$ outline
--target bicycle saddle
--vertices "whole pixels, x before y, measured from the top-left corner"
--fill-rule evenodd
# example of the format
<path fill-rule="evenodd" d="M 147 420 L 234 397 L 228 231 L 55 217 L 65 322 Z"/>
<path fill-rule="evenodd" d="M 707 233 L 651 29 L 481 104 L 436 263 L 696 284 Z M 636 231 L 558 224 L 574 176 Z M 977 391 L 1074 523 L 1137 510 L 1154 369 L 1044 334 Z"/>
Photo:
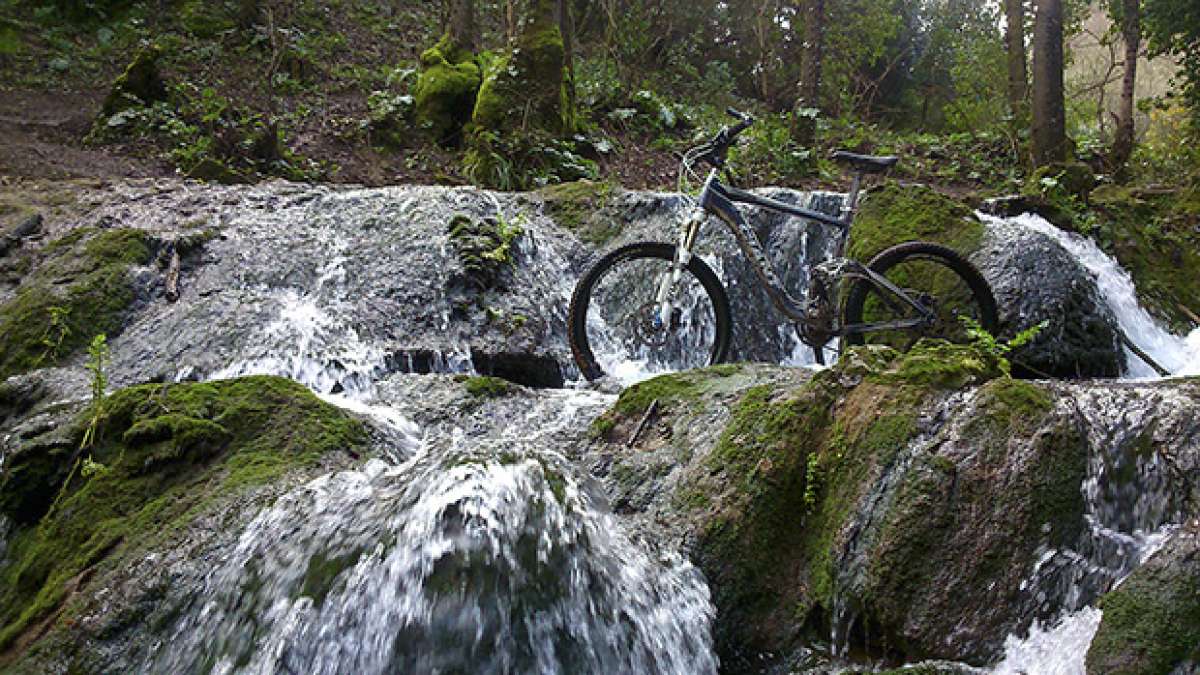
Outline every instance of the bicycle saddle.
<path fill-rule="evenodd" d="M 852 165 L 856 169 L 864 173 L 882 173 L 896 164 L 900 158 L 896 156 L 877 156 L 863 155 L 842 151 L 832 153 L 832 160 Z"/>

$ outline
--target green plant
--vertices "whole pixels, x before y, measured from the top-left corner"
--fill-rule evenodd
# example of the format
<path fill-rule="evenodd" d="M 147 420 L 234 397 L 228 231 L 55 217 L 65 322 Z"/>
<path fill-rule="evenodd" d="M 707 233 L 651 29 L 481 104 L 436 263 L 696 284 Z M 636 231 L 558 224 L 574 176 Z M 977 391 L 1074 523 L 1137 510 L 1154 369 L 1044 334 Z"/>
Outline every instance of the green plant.
<path fill-rule="evenodd" d="M 95 442 L 99 423 L 104 413 L 105 393 L 107 386 L 107 377 L 105 371 L 109 358 L 109 349 L 107 342 L 106 335 L 100 334 L 94 337 L 88 349 L 88 360 L 86 367 L 91 374 L 91 389 L 90 418 L 80 446 L 81 450 L 90 446 Z"/>
<path fill-rule="evenodd" d="M 46 350 L 35 360 L 35 365 L 40 365 L 48 356 L 52 362 L 61 348 L 64 341 L 71 333 L 67 318 L 70 312 L 69 307 L 55 305 L 48 308 L 49 322 L 45 333 L 40 341 Z"/>
<path fill-rule="evenodd" d="M 998 357 L 1000 367 L 1006 376 L 1011 376 L 1011 365 L 1005 357 L 1011 352 L 1033 341 L 1041 332 L 1049 326 L 1049 320 L 1044 320 L 1019 332 L 1010 340 L 1002 341 L 985 329 L 972 317 L 963 315 L 958 317 L 973 345 L 986 352 Z"/>

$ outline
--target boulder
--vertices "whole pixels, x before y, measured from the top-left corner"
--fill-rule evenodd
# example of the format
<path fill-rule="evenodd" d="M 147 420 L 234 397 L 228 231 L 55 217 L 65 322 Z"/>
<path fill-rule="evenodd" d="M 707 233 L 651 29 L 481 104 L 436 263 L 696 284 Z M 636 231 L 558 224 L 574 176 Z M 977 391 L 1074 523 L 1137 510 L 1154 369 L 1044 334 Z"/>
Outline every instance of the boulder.
<path fill-rule="evenodd" d="M 1195 490 L 1184 477 L 1198 455 L 1191 383 L 1158 384 L 1129 391 L 1119 385 L 1033 383 L 1000 376 L 990 355 L 934 343 L 918 347 L 904 358 L 881 348 L 857 349 L 836 366 L 819 374 L 760 366 L 722 366 L 648 381 L 625 390 L 614 407 L 596 421 L 581 460 L 603 484 L 617 510 L 655 541 L 679 542 L 706 574 L 717 606 L 716 644 L 725 672 L 783 672 L 832 635 L 834 649 L 870 655 L 879 665 L 939 658 L 981 667 L 998 661 L 1006 635 L 1023 633 L 1034 622 L 1092 602 L 1136 564 L 1135 534 L 1188 517 Z M 1087 518 L 1111 528 L 1112 539 L 1093 534 Z M 1162 471 L 1162 457 L 1176 457 L 1180 473 Z M 1146 501 L 1131 508 L 1128 496 L 1141 493 Z M 1085 494 L 1084 485 L 1096 483 L 1105 488 Z M 1124 410 L 1125 420 L 1113 420 L 1110 410 Z"/>
<path fill-rule="evenodd" d="M 980 247 L 970 257 L 991 285 L 1000 315 L 1000 335 L 1010 337 L 1043 321 L 1048 323 L 1033 340 L 1012 355 L 1015 371 L 1025 376 L 1078 378 L 1119 376 L 1126 365 L 1116 318 L 1100 294 L 1094 279 L 1066 250 L 1046 236 L 1010 222 L 990 219 Z"/>
<path fill-rule="evenodd" d="M 1154 555 L 1120 586 L 1101 599 L 1103 618 L 1087 654 L 1088 673 L 1131 675 L 1159 673 L 1191 673 L 1200 669 L 1200 523 L 1194 522 L 1178 532 Z"/>

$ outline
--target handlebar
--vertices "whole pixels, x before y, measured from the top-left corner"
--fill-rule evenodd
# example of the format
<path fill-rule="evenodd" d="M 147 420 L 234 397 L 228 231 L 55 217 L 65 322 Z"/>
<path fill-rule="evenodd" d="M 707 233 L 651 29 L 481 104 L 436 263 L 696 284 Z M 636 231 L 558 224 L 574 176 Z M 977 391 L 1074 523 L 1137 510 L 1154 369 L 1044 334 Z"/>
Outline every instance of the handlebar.
<path fill-rule="evenodd" d="M 725 159 L 728 149 L 733 143 L 738 135 L 754 124 L 755 120 L 753 116 L 730 107 L 725 110 L 729 115 L 738 119 L 738 123 L 731 126 L 723 127 L 707 145 L 706 149 L 698 158 L 718 169 L 723 169 L 725 165 Z"/>

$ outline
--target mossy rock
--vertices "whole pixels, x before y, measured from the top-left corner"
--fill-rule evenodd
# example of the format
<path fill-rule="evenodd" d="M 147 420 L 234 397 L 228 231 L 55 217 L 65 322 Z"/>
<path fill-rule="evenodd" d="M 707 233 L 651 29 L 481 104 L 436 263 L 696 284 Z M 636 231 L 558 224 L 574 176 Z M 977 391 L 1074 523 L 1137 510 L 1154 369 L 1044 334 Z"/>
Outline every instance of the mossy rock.
<path fill-rule="evenodd" d="M 616 185 L 607 181 L 594 181 L 584 179 L 546 187 L 539 190 L 537 194 L 542 199 L 548 213 L 558 225 L 571 231 L 583 241 L 598 247 L 606 245 L 621 232 L 622 220 L 602 211 L 608 204 L 616 190 Z"/>
<path fill-rule="evenodd" d="M 1103 597 L 1099 603 L 1104 615 L 1086 656 L 1088 672 L 1118 675 L 1147 675 L 1172 672 L 1193 672 L 1200 664 L 1200 536 L 1192 526 L 1181 531 L 1148 561 L 1132 573 L 1120 586 Z"/>
<path fill-rule="evenodd" d="M 1043 181 L 1052 181 L 1056 184 L 1054 189 L 1085 202 L 1096 185 L 1095 173 L 1090 166 L 1081 162 L 1056 162 L 1036 169 L 1030 176 L 1026 185 L 1025 192 L 1032 195 L 1040 195 L 1046 192 L 1047 188 Z"/>
<path fill-rule="evenodd" d="M 105 124 L 110 117 L 129 108 L 145 106 L 154 102 L 167 100 L 168 94 L 166 85 L 159 72 L 158 61 L 161 55 L 160 49 L 155 45 L 150 45 L 139 50 L 122 74 L 116 79 L 102 105 L 100 115 L 96 122 L 97 126 Z"/>
<path fill-rule="evenodd" d="M 1099 226 L 1092 234 L 1100 246 L 1110 253 L 1133 278 L 1139 302 L 1177 333 L 1186 333 L 1200 325 L 1196 318 L 1200 313 L 1200 192 L 1196 188 L 1173 191 L 1150 191 L 1120 186 L 1105 186 L 1096 190 L 1092 199 Z"/>
<path fill-rule="evenodd" d="M 515 264 L 515 248 L 517 239 L 523 235 L 523 229 L 516 224 L 503 222 L 493 218 L 475 220 L 461 213 L 452 218 L 447 227 L 447 234 L 461 264 L 468 282 L 478 290 L 483 291 L 495 288 L 502 284 L 505 272 Z"/>
<path fill-rule="evenodd" d="M 231 185 L 236 184 L 245 184 L 251 182 L 248 176 L 218 160 L 211 158 L 204 158 L 191 167 L 187 172 L 187 177 L 200 181 Z"/>
<path fill-rule="evenodd" d="M 466 378 L 463 382 L 464 388 L 469 395 L 477 399 L 487 399 L 503 397 L 512 391 L 513 387 L 511 383 L 501 378 L 490 376 L 475 376 Z"/>
<path fill-rule="evenodd" d="M 985 229 L 969 207 L 928 187 L 890 182 L 866 194 L 853 224 L 847 250 L 848 256 L 865 262 L 886 248 L 908 241 L 929 241 L 947 246 L 966 256 L 979 248 L 983 240 Z"/>
<path fill-rule="evenodd" d="M 418 123 L 427 127 L 439 142 L 449 142 L 458 138 L 464 125 L 471 120 L 482 81 L 482 71 L 473 54 L 453 43 L 448 32 L 436 45 L 423 53 L 420 60 L 422 69 L 414 90 L 414 107 Z"/>
<path fill-rule="evenodd" d="M 649 491 L 672 485 L 669 516 L 687 522 L 694 560 L 709 580 L 719 617 L 714 635 L 723 666 L 736 671 L 759 663 L 761 653 L 779 654 L 827 636 L 842 607 L 853 606 L 857 623 L 850 642 L 878 658 L 963 658 L 983 662 L 989 654 L 970 650 L 1013 627 L 1011 606 L 966 606 L 962 597 L 987 597 L 979 591 L 994 587 L 1015 594 L 1040 546 L 1070 546 L 1086 526 L 1081 485 L 1087 471 L 1087 440 L 1044 385 L 1013 380 L 1003 374 L 996 357 L 976 347 L 926 340 L 905 355 L 884 347 L 856 347 L 831 368 L 805 379 L 747 380 L 710 369 L 662 376 L 629 388 L 593 425 L 592 438 L 622 445 L 609 472 L 618 503 L 637 504 Z M 666 481 L 648 474 L 672 457 L 687 464 Z M 960 620 L 975 637 L 946 646 L 942 637 Z M 715 438 L 690 428 L 722 419 Z M 652 421 L 630 447 L 631 431 L 644 417 Z M 689 461 L 697 441 L 710 450 Z"/>
<path fill-rule="evenodd" d="M 145 231 L 131 229 L 95 230 L 82 227 L 47 246 L 40 261 L 10 300 L 0 305 L 0 379 L 34 368 L 54 365 L 76 353 L 97 334 L 113 335 L 121 330 L 125 312 L 134 299 L 134 288 L 128 272 L 132 266 L 150 263 L 155 248 Z"/>
<path fill-rule="evenodd" d="M 1001 377 L 1004 373 L 1000 357 L 971 344 L 963 345 L 936 339 L 921 339 L 912 350 L 896 359 L 885 368 L 869 376 L 873 381 L 891 384 L 909 385 L 939 389 L 956 389 L 971 385 L 979 384 Z"/>
<path fill-rule="evenodd" d="M 502 132 L 528 128 L 556 131 L 568 130 L 572 127 L 573 115 L 565 74 L 564 43 L 555 14 L 555 3 L 548 0 L 534 0 L 528 4 L 530 14 L 515 42 L 513 49 L 488 70 L 476 99 L 472 122 L 477 131 Z"/>
<path fill-rule="evenodd" d="M 54 623 L 73 622 L 68 599 L 106 569 L 119 569 L 162 544 L 219 501 L 247 489 L 268 484 L 294 469 L 315 468 L 331 453 L 353 450 L 368 442 L 363 425 L 344 412 L 323 402 L 300 384 L 278 377 L 259 376 L 223 381 L 169 385 L 144 385 L 116 391 L 104 402 L 96 426 L 96 443 L 82 450 L 79 445 L 92 416 L 86 411 L 68 427 L 69 443 L 52 452 L 40 445 L 19 448 L 10 460 L 11 471 L 0 485 L 0 503 L 11 516 L 13 490 L 25 490 L 35 474 L 25 469 L 50 464 L 54 470 L 37 472 L 37 488 L 50 498 L 41 501 L 41 513 L 23 513 L 0 572 L 0 652 Z M 87 462 L 95 469 L 87 476 L 80 466 Z"/>

